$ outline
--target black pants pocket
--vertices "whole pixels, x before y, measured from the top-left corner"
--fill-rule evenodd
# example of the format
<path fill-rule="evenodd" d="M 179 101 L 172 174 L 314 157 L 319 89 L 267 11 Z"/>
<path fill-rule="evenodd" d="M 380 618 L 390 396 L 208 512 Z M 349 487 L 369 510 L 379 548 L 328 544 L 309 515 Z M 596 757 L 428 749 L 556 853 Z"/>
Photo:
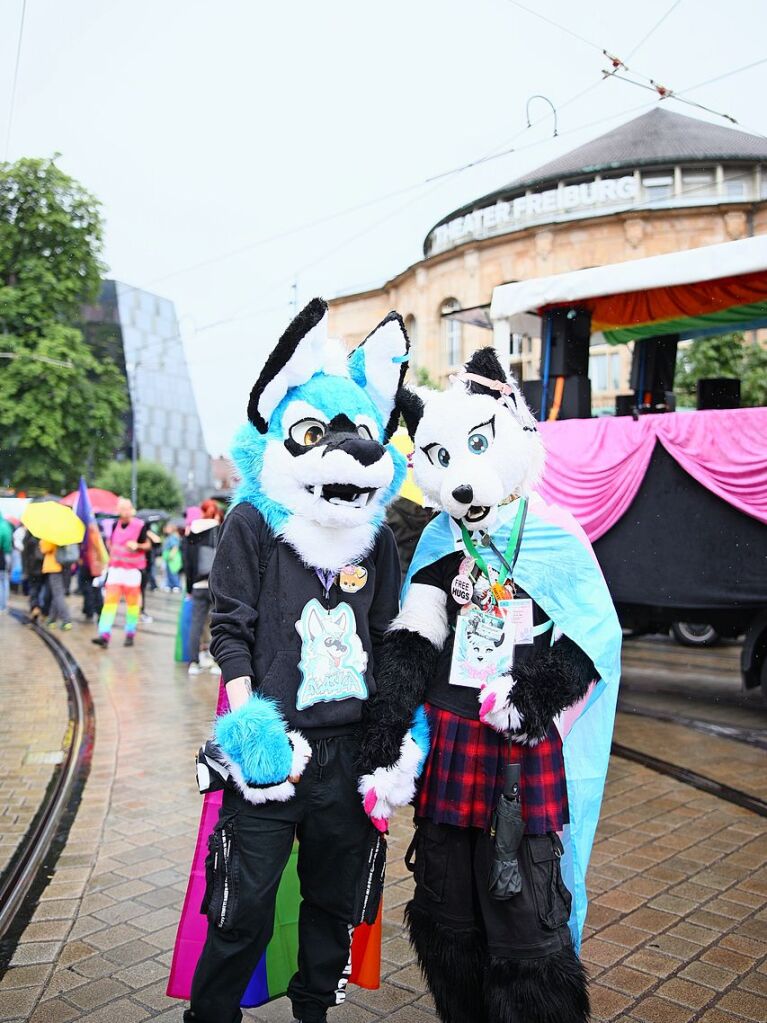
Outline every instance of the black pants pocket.
<path fill-rule="evenodd" d="M 240 874 L 239 865 L 239 851 L 237 845 L 235 819 L 230 819 L 216 825 L 208 840 L 208 852 L 205 863 L 206 879 L 206 889 L 201 908 L 212 925 L 224 932 L 232 929 L 238 907 Z"/>
<path fill-rule="evenodd" d="M 563 847 L 559 837 L 553 832 L 545 835 L 527 836 L 526 842 L 530 859 L 530 877 L 533 899 L 539 921 L 545 928 L 555 930 L 567 924 L 570 916 L 572 897 L 563 881 L 560 867 Z"/>
<path fill-rule="evenodd" d="M 431 900 L 440 903 L 444 901 L 446 884 L 450 860 L 448 834 L 445 828 L 427 821 L 418 822 L 411 849 L 407 852 L 412 853 L 410 858 L 416 884 L 421 893 Z M 414 864 L 412 859 L 414 853 Z"/>

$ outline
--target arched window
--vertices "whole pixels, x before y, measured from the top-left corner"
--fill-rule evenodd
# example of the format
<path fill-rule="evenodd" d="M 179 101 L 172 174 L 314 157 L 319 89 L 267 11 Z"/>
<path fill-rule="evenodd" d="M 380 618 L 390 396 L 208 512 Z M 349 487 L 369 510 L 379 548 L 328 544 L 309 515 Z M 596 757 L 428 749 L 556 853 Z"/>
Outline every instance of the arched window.
<path fill-rule="evenodd" d="M 410 342 L 409 362 L 410 368 L 415 368 L 418 364 L 418 330 L 416 317 L 412 314 L 406 316 L 404 322 L 406 331 Z"/>
<path fill-rule="evenodd" d="M 445 318 L 446 314 L 458 311 L 461 307 L 459 302 L 454 298 L 447 298 L 440 307 L 440 314 L 443 318 L 442 322 L 443 326 L 444 348 L 446 355 L 447 366 L 451 368 L 459 365 L 462 361 L 462 326 L 460 321 L 450 318 Z"/>

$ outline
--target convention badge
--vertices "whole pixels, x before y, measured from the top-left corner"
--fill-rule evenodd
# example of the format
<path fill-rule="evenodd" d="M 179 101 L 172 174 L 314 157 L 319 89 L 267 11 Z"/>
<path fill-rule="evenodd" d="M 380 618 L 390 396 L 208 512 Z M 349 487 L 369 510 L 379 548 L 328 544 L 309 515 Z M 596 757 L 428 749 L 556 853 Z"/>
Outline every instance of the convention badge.
<path fill-rule="evenodd" d="M 339 578 L 339 582 L 341 590 L 346 593 L 354 593 L 362 589 L 365 585 L 368 579 L 368 572 L 363 566 L 357 565 L 346 565 L 340 569 Z"/>
<path fill-rule="evenodd" d="M 473 604 L 466 611 L 457 617 L 449 684 L 478 689 L 511 668 L 513 662 L 514 640 L 514 625 L 508 616 L 482 610 Z"/>
<path fill-rule="evenodd" d="M 520 646 L 534 643 L 533 632 L 533 601 L 529 598 L 522 599 L 512 599 L 504 601 L 501 606 L 509 619 L 513 622 L 515 629 L 515 643 Z"/>
<path fill-rule="evenodd" d="M 296 697 L 296 707 L 300 712 L 317 703 L 339 701 L 351 698 L 368 699 L 368 691 L 364 675 L 367 665 L 367 657 L 356 631 L 356 621 L 353 609 L 345 601 L 331 609 L 325 608 L 316 598 L 312 598 L 305 606 L 295 628 L 301 638 L 301 656 L 298 665 L 302 678 Z"/>
<path fill-rule="evenodd" d="M 468 574 L 460 573 L 453 578 L 451 585 L 451 595 L 458 604 L 463 605 L 470 603 L 472 600 L 474 592 L 474 586 L 471 578 Z"/>

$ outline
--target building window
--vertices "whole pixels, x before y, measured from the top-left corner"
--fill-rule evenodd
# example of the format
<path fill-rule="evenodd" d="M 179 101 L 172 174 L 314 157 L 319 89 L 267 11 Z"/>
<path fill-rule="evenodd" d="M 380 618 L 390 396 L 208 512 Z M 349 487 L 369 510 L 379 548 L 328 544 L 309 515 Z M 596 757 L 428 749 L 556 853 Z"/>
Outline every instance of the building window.
<path fill-rule="evenodd" d="M 656 172 L 655 174 L 643 177 L 642 182 L 645 198 L 651 202 L 664 200 L 672 197 L 673 193 L 674 181 L 672 172 Z"/>
<path fill-rule="evenodd" d="M 622 386 L 622 370 L 620 353 L 616 352 L 605 353 L 591 354 L 589 361 L 589 376 L 594 394 L 597 394 L 620 390 Z"/>
<path fill-rule="evenodd" d="M 415 368 L 418 364 L 418 335 L 417 322 L 415 316 L 411 314 L 405 317 L 404 324 L 410 342 L 409 359 L 409 364 L 411 368 Z"/>
<path fill-rule="evenodd" d="M 737 199 L 741 199 L 746 197 L 747 189 L 747 180 L 754 173 L 750 170 L 732 168 L 734 169 L 724 169 L 723 180 L 724 193 L 728 198 Z"/>
<path fill-rule="evenodd" d="M 682 178 L 682 195 L 686 198 L 692 199 L 705 198 L 715 194 L 716 188 L 716 174 L 713 168 L 696 168 L 683 171 Z"/>
<path fill-rule="evenodd" d="M 462 326 L 460 322 L 454 319 L 443 319 L 443 327 L 444 345 L 448 367 L 458 366 L 462 360 Z M 443 302 L 440 308 L 440 314 L 443 318 L 449 313 L 457 311 L 461 308 L 460 303 L 455 298 L 449 298 Z"/>

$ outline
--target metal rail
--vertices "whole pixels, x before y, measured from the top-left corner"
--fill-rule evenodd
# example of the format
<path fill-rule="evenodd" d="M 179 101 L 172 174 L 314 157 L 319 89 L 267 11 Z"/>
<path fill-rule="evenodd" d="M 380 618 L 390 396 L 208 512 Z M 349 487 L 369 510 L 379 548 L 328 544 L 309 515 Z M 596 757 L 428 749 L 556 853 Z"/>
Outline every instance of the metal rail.
<path fill-rule="evenodd" d="M 29 626 L 46 643 L 60 667 L 67 692 L 69 716 L 63 762 L 57 765 L 40 806 L 9 864 L 0 878 L 0 969 L 10 956 L 9 942 L 15 944 L 17 916 L 27 897 L 43 873 L 47 874 L 63 848 L 84 785 L 90 769 L 95 731 L 94 709 L 87 682 L 79 666 L 66 647 L 51 633 L 35 624 L 22 612 L 12 611 L 12 615 L 20 622 Z M 47 879 L 42 877 L 41 888 Z"/>

